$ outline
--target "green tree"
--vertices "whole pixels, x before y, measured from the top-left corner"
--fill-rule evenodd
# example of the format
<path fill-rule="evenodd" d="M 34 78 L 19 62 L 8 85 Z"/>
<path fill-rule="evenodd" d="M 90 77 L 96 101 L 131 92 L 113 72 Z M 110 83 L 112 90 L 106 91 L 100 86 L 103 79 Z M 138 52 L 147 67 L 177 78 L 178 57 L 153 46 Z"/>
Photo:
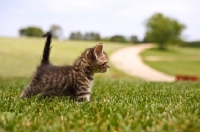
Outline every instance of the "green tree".
<path fill-rule="evenodd" d="M 41 28 L 32 26 L 30 27 L 24 28 L 19 30 L 19 35 L 22 36 L 38 37 L 41 37 L 44 33 Z"/>
<path fill-rule="evenodd" d="M 114 35 L 116 36 L 112 36 L 110 39 L 111 42 L 120 42 L 124 43 L 128 42 L 124 36 L 118 35 Z"/>
<path fill-rule="evenodd" d="M 134 44 L 134 43 L 138 43 L 139 41 L 138 42 L 138 37 L 134 35 L 135 36 L 131 36 L 130 41 L 130 42 Z"/>
<path fill-rule="evenodd" d="M 20 29 L 19 31 L 19 35 L 22 36 L 26 36 L 26 29 Z"/>
<path fill-rule="evenodd" d="M 76 33 L 72 32 L 70 35 L 69 39 L 71 40 L 75 40 Z"/>
<path fill-rule="evenodd" d="M 176 20 L 165 16 L 160 13 L 157 13 L 155 14 L 147 20 L 146 25 L 145 24 L 146 28 L 145 40 L 149 42 L 154 42 L 158 44 L 160 49 L 165 49 L 167 44 L 172 43 L 176 43 L 180 41 L 181 39 L 181 34 L 183 30 L 184 28 L 185 30 L 185 25 L 180 23 Z"/>
<path fill-rule="evenodd" d="M 72 32 L 70 35 L 69 39 L 72 40 L 83 40 L 83 34 L 82 36 L 81 32 L 77 31 L 79 32 Z"/>
<path fill-rule="evenodd" d="M 94 40 L 96 41 L 100 41 L 101 39 L 101 37 L 99 33 L 95 33 L 94 36 Z"/>
<path fill-rule="evenodd" d="M 100 34 L 98 33 L 90 32 L 84 33 L 86 34 L 81 34 L 81 32 L 72 32 L 70 35 L 69 39 L 74 40 L 82 40 L 93 41 L 97 41 L 101 40 Z"/>
<path fill-rule="evenodd" d="M 83 36 L 84 41 L 85 40 L 94 41 L 99 41 L 101 38 L 99 33 L 89 32 L 91 33 L 85 33 Z"/>

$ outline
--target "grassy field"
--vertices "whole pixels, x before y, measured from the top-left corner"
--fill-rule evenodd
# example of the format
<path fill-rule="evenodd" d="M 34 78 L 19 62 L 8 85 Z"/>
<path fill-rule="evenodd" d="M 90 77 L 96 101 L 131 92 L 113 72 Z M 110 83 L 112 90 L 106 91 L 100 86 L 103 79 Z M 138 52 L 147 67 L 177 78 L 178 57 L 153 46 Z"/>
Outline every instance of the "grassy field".
<path fill-rule="evenodd" d="M 7 38 L 0 38 L 0 63 L 1 61 L 0 67 L 1 65 L 0 72 L 0 77 L 30 77 L 38 64 L 40 63 L 40 61 L 42 54 L 45 41 L 45 38 L 19 38 L 15 39 Z M 75 41 L 62 41 L 54 40 L 53 39 L 52 44 L 53 47 L 50 55 L 50 59 L 53 64 L 57 65 L 61 65 L 72 64 L 75 59 L 87 48 L 94 47 L 99 42 Z M 128 45 L 116 43 L 107 43 L 107 41 L 104 45 L 105 52 L 109 54 L 114 51 L 120 48 L 127 46 Z M 116 70 L 111 66 L 111 69 L 110 76 L 118 76 L 119 72 Z"/>
<path fill-rule="evenodd" d="M 119 131 L 127 132 L 134 131 L 150 131 L 148 132 L 157 131 L 169 131 L 180 132 L 178 131 L 197 132 L 200 130 L 200 82 L 177 82 L 169 83 L 147 82 L 134 78 L 128 77 L 111 66 L 110 75 L 102 74 L 96 76 L 91 97 L 91 102 L 74 102 L 64 97 L 48 98 L 40 100 L 36 97 L 30 98 L 32 99 L 20 100 L 19 97 L 20 93 L 28 83 L 31 75 L 39 61 L 43 47 L 44 39 L 38 39 L 22 38 L 18 39 L 0 38 L 0 43 L 1 47 L 0 52 L 0 120 L 0 132 L 17 132 L 21 131 L 30 132 L 34 131 L 51 132 L 60 131 L 64 132 L 69 131 L 95 131 L 99 132 L 110 131 L 110 132 Z M 54 40 L 51 59 L 54 64 L 71 64 L 76 57 L 87 47 L 94 46 L 97 42 L 81 42 L 73 41 L 61 42 Z M 122 44 L 106 43 L 105 45 L 105 49 L 108 54 L 119 48 L 124 47 Z"/>
<path fill-rule="evenodd" d="M 27 82 L 27 79 L 21 78 L 1 79 L 0 88 L 0 130 L 1 132 L 12 131 L 16 132 L 21 131 L 31 132 L 32 131 L 46 131 L 50 132 L 61 131 L 65 132 L 68 131 L 111 131 L 109 132 L 118 131 L 128 132 L 133 131 L 179 131 L 196 132 L 200 130 L 200 83 L 181 82 L 171 83 L 154 83 L 139 81 L 135 81 L 128 79 L 107 79 L 99 78 L 95 80 L 91 101 L 90 103 L 85 102 L 79 103 L 71 101 L 65 98 L 59 98 L 39 100 L 36 98 L 25 100 L 19 100 L 19 94 Z"/>
<path fill-rule="evenodd" d="M 141 54 L 143 58 L 144 62 L 152 67 L 161 71 L 167 73 L 171 75 L 187 75 L 196 76 L 200 77 L 200 48 L 186 48 L 174 47 L 170 47 L 169 49 L 165 51 L 161 51 L 155 48 L 149 49 L 141 53 Z"/>

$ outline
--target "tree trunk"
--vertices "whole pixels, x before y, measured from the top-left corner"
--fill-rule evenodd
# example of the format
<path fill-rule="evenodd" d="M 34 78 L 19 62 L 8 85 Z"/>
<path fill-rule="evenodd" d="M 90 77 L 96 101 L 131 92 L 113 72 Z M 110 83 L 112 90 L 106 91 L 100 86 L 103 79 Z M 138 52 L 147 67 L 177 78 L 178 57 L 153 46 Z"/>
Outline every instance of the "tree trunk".
<path fill-rule="evenodd" d="M 165 50 L 165 46 L 164 43 L 159 43 L 159 49 L 161 50 Z"/>

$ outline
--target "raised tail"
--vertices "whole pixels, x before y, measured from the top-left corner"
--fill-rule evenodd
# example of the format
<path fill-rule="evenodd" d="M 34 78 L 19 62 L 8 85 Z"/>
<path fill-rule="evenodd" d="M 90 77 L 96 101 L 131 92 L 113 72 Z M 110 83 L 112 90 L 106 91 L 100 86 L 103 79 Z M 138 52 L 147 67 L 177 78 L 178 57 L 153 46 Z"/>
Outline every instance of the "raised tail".
<path fill-rule="evenodd" d="M 50 52 L 51 46 L 50 48 L 52 33 L 50 32 L 48 32 L 41 37 L 47 37 L 47 39 L 44 47 L 43 54 L 41 62 L 41 64 L 49 64 L 49 58 Z"/>

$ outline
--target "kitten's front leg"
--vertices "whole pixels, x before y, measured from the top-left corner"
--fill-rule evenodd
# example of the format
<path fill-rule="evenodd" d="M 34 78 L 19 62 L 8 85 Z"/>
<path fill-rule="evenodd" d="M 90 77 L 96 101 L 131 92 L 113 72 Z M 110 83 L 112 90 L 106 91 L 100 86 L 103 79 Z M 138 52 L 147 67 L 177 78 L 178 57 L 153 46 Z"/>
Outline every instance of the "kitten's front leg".
<path fill-rule="evenodd" d="M 75 98 L 79 101 L 85 101 L 89 102 L 90 100 L 90 94 L 85 95 L 83 96 L 84 95 L 80 96 L 78 96 Z"/>
<path fill-rule="evenodd" d="M 87 95 L 86 96 L 86 101 L 88 101 L 89 103 L 90 99 L 90 94 L 89 94 Z"/>

